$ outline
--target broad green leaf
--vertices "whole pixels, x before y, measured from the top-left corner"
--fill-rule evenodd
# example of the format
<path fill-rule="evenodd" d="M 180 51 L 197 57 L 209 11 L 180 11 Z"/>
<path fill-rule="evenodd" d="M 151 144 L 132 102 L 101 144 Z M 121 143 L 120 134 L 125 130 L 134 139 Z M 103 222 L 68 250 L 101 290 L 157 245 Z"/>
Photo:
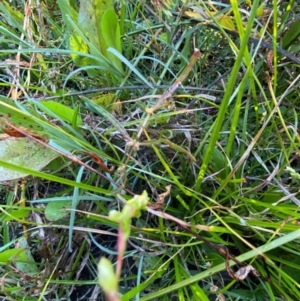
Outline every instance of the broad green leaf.
<path fill-rule="evenodd" d="M 42 145 L 26 137 L 22 138 L 12 138 L 0 141 L 0 160 L 38 171 L 45 167 L 46 165 L 58 156 L 59 154 L 50 149 L 46 148 Z M 9 181 L 14 180 L 28 176 L 29 175 L 18 171 L 5 168 L 0 166 L 0 181 Z"/>
<path fill-rule="evenodd" d="M 71 6 L 67 0 L 59 0 L 58 3 L 62 12 L 64 22 L 67 26 L 69 37 L 69 46 L 72 51 L 83 53 L 83 56 L 77 53 L 70 54 L 75 64 L 81 67 L 94 66 L 100 66 L 100 61 L 84 56 L 84 54 L 90 54 L 97 58 L 101 58 L 108 69 L 113 65 L 116 69 L 110 71 L 114 73 L 119 73 L 123 71 L 121 62 L 116 56 L 111 53 L 107 54 L 108 47 L 104 39 L 101 29 L 101 21 L 104 14 L 107 10 L 113 10 L 114 5 L 112 0 L 105 1 L 103 0 L 96 0 L 80 1 L 79 12 Z M 95 68 L 90 69 L 86 69 L 89 76 L 93 78 L 98 75 L 100 71 Z M 118 36 L 119 40 L 117 44 L 115 43 L 112 45 L 120 51 L 121 45 L 120 32 Z M 106 60 L 110 60 L 111 65 Z"/>
<path fill-rule="evenodd" d="M 84 54 L 89 53 L 89 48 L 80 35 L 74 28 L 74 23 L 77 24 L 78 20 L 78 13 L 76 9 L 70 5 L 70 1 L 66 0 L 58 0 L 58 4 L 62 14 L 62 18 L 65 24 L 67 29 L 67 33 L 69 36 L 69 41 L 68 39 L 69 44 L 68 46 L 72 51 L 76 52 L 80 52 Z M 71 57 L 75 64 L 81 67 L 91 65 L 97 65 L 97 62 L 90 58 L 76 53 L 71 53 Z M 96 70 L 87 70 L 89 76 L 93 78 L 98 74 Z"/>
<path fill-rule="evenodd" d="M 41 120 L 41 127 L 38 123 L 36 126 L 33 122 L 31 125 L 31 116 L 26 114 L 25 115 L 26 119 L 24 120 L 29 122 L 27 123 L 22 120 L 17 120 L 17 122 L 15 118 L 12 118 L 13 121 L 10 120 L 10 124 L 18 125 L 18 129 L 24 133 L 24 132 L 33 137 L 47 144 L 51 147 L 57 149 L 61 152 L 68 154 L 72 154 L 70 152 L 76 149 L 84 150 L 84 138 L 73 126 L 69 125 L 65 126 L 66 130 L 50 124 Z M 11 137 L 7 138 L 23 138 L 27 135 L 20 135 L 18 131 L 9 128 L 5 123 L 6 118 L 0 118 L 0 130 L 2 130 Z M 24 166 L 30 168 L 31 170 L 30 166 Z M 0 155 L 0 161 L 1 159 L 1 153 Z M 8 139 L 4 137 L 3 139 Z M 1 108 L 1 102 L 0 105 Z M 31 140 L 34 141 L 34 139 Z"/>
<path fill-rule="evenodd" d="M 99 69 L 93 68 L 85 68 L 91 66 L 99 66 L 104 63 L 104 58 L 101 53 L 99 49 L 98 49 L 90 42 L 88 37 L 86 37 L 78 26 L 77 21 L 69 20 L 69 21 L 73 28 L 73 30 L 70 39 L 70 44 L 71 50 L 79 52 L 81 54 L 73 53 L 71 55 L 75 63 L 75 64 L 86 69 L 86 71 L 91 78 L 93 78 L 100 74 Z M 93 56 L 98 58 L 98 60 L 90 57 L 86 56 L 86 54 L 92 54 Z M 102 59 L 100 64 L 99 59 Z"/>
<path fill-rule="evenodd" d="M 43 130 L 42 126 L 41 126 L 32 119 L 31 115 L 38 117 L 35 111 L 27 108 L 27 112 L 24 112 L 19 109 L 13 100 L 10 99 L 3 96 L 0 96 L 0 121 L 2 121 L 0 124 L 0 128 L 7 127 L 5 124 L 5 120 L 6 120 L 14 125 L 18 127 L 23 127 L 36 131 L 41 131 Z"/>
<path fill-rule="evenodd" d="M 72 122 L 74 118 L 75 110 L 60 103 L 53 101 L 42 101 L 40 103 L 50 110 L 64 121 L 69 123 L 73 123 Z M 77 115 L 77 126 L 83 125 L 83 122 L 79 115 L 78 117 Z"/>
<path fill-rule="evenodd" d="M 110 9 L 106 10 L 102 18 L 101 27 L 101 33 L 106 44 L 107 48 L 113 48 L 117 50 L 117 51 L 121 53 L 122 51 L 122 47 L 120 33 L 120 28 L 118 19 L 117 15 L 113 9 Z M 123 73 L 123 70 L 121 61 L 116 56 L 109 52 L 108 51 L 107 56 L 110 60 L 121 73 Z M 105 51 L 107 50 L 106 48 Z"/>
<path fill-rule="evenodd" d="M 16 266 L 19 270 L 27 275 L 35 275 L 39 273 L 39 270 L 35 261 L 31 253 L 31 251 L 28 245 L 27 240 L 23 237 L 21 237 L 18 241 L 17 243 L 20 247 L 24 249 L 24 252 L 21 253 L 21 257 L 20 255 L 19 261 L 16 261 Z"/>
<path fill-rule="evenodd" d="M 294 21 L 287 31 L 285 33 L 282 38 L 282 46 L 284 49 L 288 49 L 297 38 L 299 37 L 300 33 L 300 19 L 299 19 L 295 21 Z"/>
<path fill-rule="evenodd" d="M 20 257 L 22 257 L 22 253 L 24 253 L 24 249 L 20 248 L 16 248 L 14 249 L 8 249 L 0 253 L 0 264 L 8 264 L 12 262 L 14 262 Z"/>
<path fill-rule="evenodd" d="M 48 203 L 45 210 L 45 217 L 50 221 L 56 221 L 61 219 L 65 217 L 70 214 L 70 210 L 72 207 L 72 201 L 64 200 L 60 201 L 53 201 Z"/>
<path fill-rule="evenodd" d="M 58 0 L 57 2 L 61 11 L 63 21 L 66 26 L 66 31 L 69 35 L 69 43 L 68 47 L 72 50 L 77 52 L 88 53 L 88 48 L 86 44 L 84 43 L 82 39 L 75 31 L 70 20 L 77 22 L 78 16 L 78 12 L 71 6 L 69 1 L 67 0 Z M 82 59 L 87 59 L 78 55 L 78 54 L 73 53 L 72 52 L 71 57 L 76 65 L 81 66 L 80 62 L 81 62 Z"/>
<path fill-rule="evenodd" d="M 114 9 L 114 5 L 112 0 L 81 0 L 80 5 L 78 17 L 78 24 L 82 32 L 86 36 L 96 49 L 97 49 L 106 57 L 107 44 L 106 46 L 101 30 L 101 26 L 102 18 L 106 10 L 110 9 Z"/>
<path fill-rule="evenodd" d="M 35 275 L 40 272 L 39 271 L 31 253 L 28 245 L 26 239 L 23 237 L 18 240 L 16 244 L 19 247 L 17 247 L 13 249 L 8 249 L 0 253 L 0 265 L 3 264 L 8 265 L 6 264 L 14 263 L 18 270 L 19 270 L 27 275 Z"/>
<path fill-rule="evenodd" d="M 69 42 L 71 51 L 72 49 L 74 52 L 89 53 L 89 49 L 88 47 L 83 41 L 79 35 L 74 32 L 70 35 Z M 76 53 L 71 53 L 71 57 L 76 65 L 80 66 L 84 66 L 84 63 L 87 64 L 91 63 L 91 59 L 90 58 L 81 56 Z"/>
<path fill-rule="evenodd" d="M 48 138 L 54 138 L 53 136 L 59 135 L 63 141 L 66 141 L 66 137 L 62 137 L 64 132 L 56 128 L 46 120 L 40 117 L 35 110 L 26 107 L 26 111 L 21 111 L 25 109 L 25 105 L 22 105 L 22 110 L 20 110 L 12 100 L 4 97 L 0 97 L 0 129 L 9 134 L 10 136 L 17 137 L 16 135 L 8 133 L 11 129 L 10 124 L 28 133 L 37 138 L 48 140 Z M 65 114 L 68 115 L 63 118 L 64 112 L 63 114 L 61 106 L 58 108 L 54 108 L 55 112 L 59 114 L 59 108 L 63 119 L 68 119 L 67 121 L 73 124 L 75 119 L 73 119 L 76 111 L 71 109 L 66 108 Z M 82 125 L 82 120 L 78 117 L 77 125 Z M 37 106 L 41 103 L 35 103 Z M 44 105 L 39 107 L 40 110 Z M 72 114 L 69 118 L 68 114 Z"/>

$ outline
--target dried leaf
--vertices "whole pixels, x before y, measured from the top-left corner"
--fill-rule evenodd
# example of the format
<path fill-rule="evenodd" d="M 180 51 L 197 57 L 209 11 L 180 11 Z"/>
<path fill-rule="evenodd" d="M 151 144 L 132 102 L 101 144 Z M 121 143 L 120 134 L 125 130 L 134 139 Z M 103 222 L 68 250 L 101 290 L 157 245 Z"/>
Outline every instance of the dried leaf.
<path fill-rule="evenodd" d="M 273 62 L 273 60 L 274 54 L 272 50 L 268 52 L 266 60 L 268 66 L 272 74 L 274 73 Z"/>
<path fill-rule="evenodd" d="M 157 202 L 154 204 L 152 204 L 148 203 L 148 207 L 155 210 L 159 209 L 163 206 L 165 198 L 170 194 L 171 186 L 172 185 L 168 185 L 167 187 L 166 185 L 166 192 L 159 194 L 157 198 Z"/>
<path fill-rule="evenodd" d="M 247 265 L 247 266 L 241 268 L 234 274 L 235 278 L 236 279 L 240 281 L 245 279 L 249 274 L 250 272 L 257 277 L 259 277 L 260 276 L 256 269 L 251 265 Z"/>
<path fill-rule="evenodd" d="M 114 172 L 114 166 L 113 166 L 110 168 L 107 167 L 102 159 L 97 155 L 93 153 L 89 153 L 90 156 L 93 161 L 98 164 L 103 171 L 110 173 L 110 174 Z"/>

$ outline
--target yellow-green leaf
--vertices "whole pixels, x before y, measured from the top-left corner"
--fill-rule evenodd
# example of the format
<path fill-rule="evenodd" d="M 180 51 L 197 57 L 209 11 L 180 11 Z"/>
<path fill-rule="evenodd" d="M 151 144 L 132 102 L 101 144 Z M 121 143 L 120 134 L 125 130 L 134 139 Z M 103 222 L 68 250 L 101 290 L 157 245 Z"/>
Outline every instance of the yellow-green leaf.
<path fill-rule="evenodd" d="M 223 15 L 219 17 L 219 21 L 220 25 L 226 29 L 232 30 L 236 30 L 235 24 L 234 23 L 230 17 L 226 15 Z"/>

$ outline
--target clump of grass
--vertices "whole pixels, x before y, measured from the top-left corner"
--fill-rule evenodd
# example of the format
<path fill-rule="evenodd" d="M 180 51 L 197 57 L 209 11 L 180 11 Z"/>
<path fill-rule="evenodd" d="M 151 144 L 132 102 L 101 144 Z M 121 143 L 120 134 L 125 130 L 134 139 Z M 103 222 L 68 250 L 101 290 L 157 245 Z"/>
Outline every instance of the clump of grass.
<path fill-rule="evenodd" d="M 219 3 L 208 6 L 201 2 L 151 1 L 154 8 L 168 12 L 157 17 L 147 3 L 138 2 L 118 3 L 115 39 L 107 53 L 95 48 L 76 17 L 85 6 L 78 7 L 75 2 L 58 1 L 41 5 L 41 9 L 4 2 L 0 7 L 2 19 L 0 26 L 4 70 L 0 74 L 2 95 L 0 105 L 1 148 L 5 150 L 7 142 L 21 139 L 38 144 L 58 154 L 51 163 L 43 166 L 43 170 L 0 157 L 0 167 L 6 172 L 16 171 L 30 174 L 19 183 L 11 181 L 2 182 L 0 187 L 2 231 L 1 270 L 3 277 L 1 291 L 2 297 L 14 300 L 90 299 L 105 300 L 105 295 L 99 286 L 97 266 L 101 257 L 105 257 L 118 267 L 113 300 L 170 300 L 174 298 L 184 300 L 299 300 L 299 266 L 298 159 L 299 147 L 297 98 L 299 86 L 295 56 L 284 56 L 280 48 L 271 53 L 264 43 L 274 45 L 289 33 L 283 29 L 293 17 L 292 9 L 280 19 L 276 4 L 265 8 L 270 14 L 256 15 L 261 10 L 258 1 L 244 5 Z M 146 192 L 149 197 L 148 205 L 138 218 L 130 219 L 126 250 L 118 248 L 121 221 L 111 218 L 109 212 L 122 212 L 126 202 Z M 71 40 L 78 36 L 85 46 L 75 50 Z M 200 49 L 198 60 L 192 60 L 195 47 Z M 276 29 L 273 24 L 280 23 L 281 35 L 276 37 Z M 293 1 L 283 4 L 279 9 L 294 5 Z M 11 103 L 4 95 L 16 101 Z"/>

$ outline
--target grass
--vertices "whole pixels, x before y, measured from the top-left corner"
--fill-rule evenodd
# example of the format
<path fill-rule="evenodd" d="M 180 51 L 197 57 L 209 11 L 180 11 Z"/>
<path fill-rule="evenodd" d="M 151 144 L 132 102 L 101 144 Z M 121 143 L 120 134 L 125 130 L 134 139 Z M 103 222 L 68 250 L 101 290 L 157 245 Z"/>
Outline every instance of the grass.
<path fill-rule="evenodd" d="M 0 73 L 0 158 L 1 246 L 0 251 L 1 299 L 6 300 L 290 300 L 299 300 L 300 263 L 299 250 L 299 125 L 299 67 L 297 55 L 299 32 L 289 31 L 290 27 L 297 28 L 299 5 L 292 0 L 266 4 L 263 12 L 259 1 L 220 3 L 165 1 L 113 3 L 107 0 L 105 9 L 99 0 L 96 13 L 82 4 L 81 8 L 73 1 L 59 0 L 39 4 L 17 1 L 0 3 L 0 54 L 2 58 Z M 264 44 L 280 46 L 272 53 Z M 286 57 L 281 50 L 282 42 L 290 55 Z M 86 12 L 92 16 L 86 24 Z"/>

